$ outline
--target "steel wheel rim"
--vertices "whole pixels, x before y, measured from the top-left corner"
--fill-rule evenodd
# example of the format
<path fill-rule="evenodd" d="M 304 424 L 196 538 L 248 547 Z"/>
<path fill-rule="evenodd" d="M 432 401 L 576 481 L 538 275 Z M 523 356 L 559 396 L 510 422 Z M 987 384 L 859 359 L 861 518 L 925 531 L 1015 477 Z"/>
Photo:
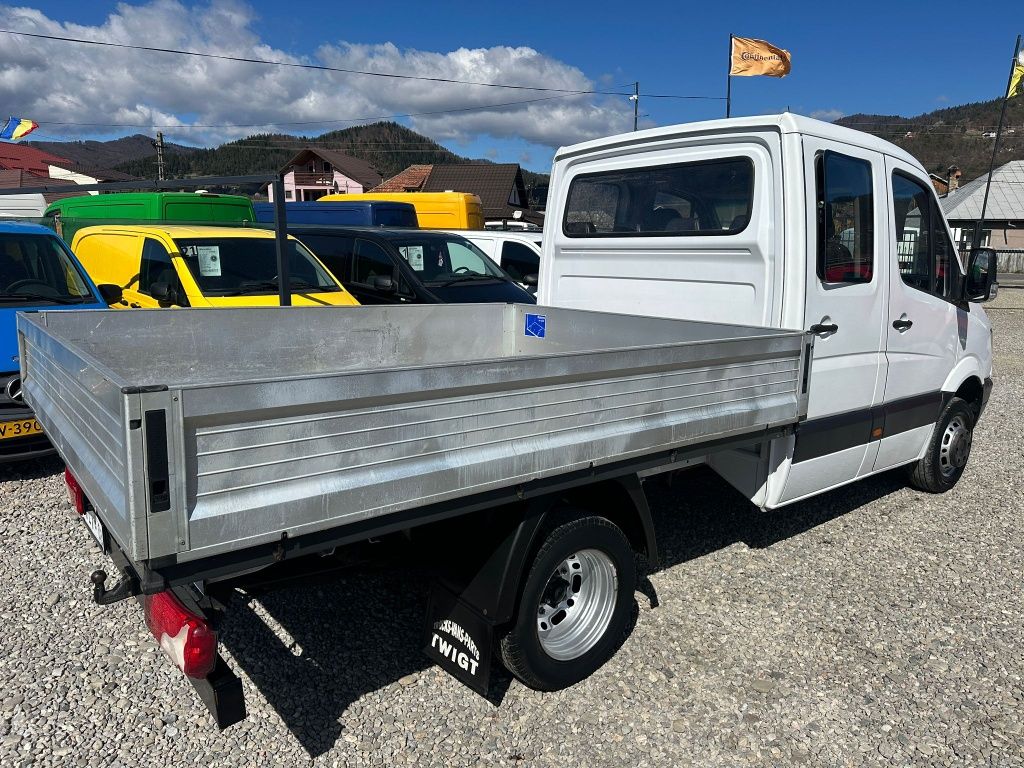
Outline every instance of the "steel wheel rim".
<path fill-rule="evenodd" d="M 940 444 L 939 457 L 940 471 L 944 477 L 949 478 L 965 466 L 970 452 L 972 440 L 972 432 L 967 426 L 962 417 L 958 415 L 950 421 L 943 433 Z"/>
<path fill-rule="evenodd" d="M 548 656 L 560 661 L 569 661 L 580 657 L 592 649 L 604 635 L 610 623 L 616 606 L 618 582 L 616 567 L 607 554 L 597 549 L 585 549 L 568 556 L 555 568 L 543 590 L 537 610 L 537 634 L 542 649 Z"/>

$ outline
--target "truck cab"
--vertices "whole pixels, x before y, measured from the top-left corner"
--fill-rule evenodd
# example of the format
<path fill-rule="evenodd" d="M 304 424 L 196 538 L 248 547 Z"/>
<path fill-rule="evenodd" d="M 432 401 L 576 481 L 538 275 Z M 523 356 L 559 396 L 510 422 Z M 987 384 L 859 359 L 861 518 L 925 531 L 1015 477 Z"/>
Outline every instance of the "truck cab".
<path fill-rule="evenodd" d="M 23 398 L 22 382 L 19 371 L 19 353 L 15 319 L 18 312 L 43 310 L 96 309 L 105 307 L 98 290 L 67 247 L 50 229 L 36 225 L 10 222 L 0 224 L 0 462 L 16 461 L 52 453 L 53 449 Z"/>
<path fill-rule="evenodd" d="M 763 444 L 755 451 L 721 453 L 708 463 L 762 508 L 777 507 L 899 465 L 927 475 L 926 490 L 944 490 L 958 479 L 969 453 L 972 431 L 992 385 L 991 328 L 980 302 L 988 297 L 995 252 L 978 252 L 969 275 L 965 255 L 958 254 L 924 168 L 909 154 L 887 142 L 864 133 L 787 113 L 668 127 L 601 139 L 558 150 L 554 163 L 541 266 L 539 304 L 686 319 L 808 330 L 816 334 L 807 418 L 794 435 Z"/>

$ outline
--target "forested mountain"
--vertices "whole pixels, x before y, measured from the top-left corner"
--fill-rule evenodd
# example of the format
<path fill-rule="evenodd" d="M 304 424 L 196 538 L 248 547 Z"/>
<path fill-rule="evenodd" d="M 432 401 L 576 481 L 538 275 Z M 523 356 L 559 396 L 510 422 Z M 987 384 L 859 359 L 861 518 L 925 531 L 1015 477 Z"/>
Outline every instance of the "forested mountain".
<path fill-rule="evenodd" d="M 112 169 L 120 164 L 152 156 L 155 169 L 155 157 L 154 138 L 140 134 L 130 136 L 108 141 L 76 141 L 72 142 L 32 141 L 26 143 L 39 149 L 70 160 L 82 167 Z M 165 142 L 165 156 L 195 152 L 196 148 Z"/>
<path fill-rule="evenodd" d="M 305 147 L 320 147 L 339 151 L 364 160 L 375 166 L 385 178 L 395 174 L 414 163 L 445 163 L 466 162 L 461 158 L 430 139 L 394 122 L 381 122 L 326 133 L 315 137 L 293 136 L 282 134 L 258 134 L 211 149 L 202 149 L 167 159 L 167 176 L 239 175 L 274 172 L 283 167 L 292 156 Z M 142 177 L 153 177 L 156 172 L 155 156 L 127 161 L 117 166 L 118 170 Z"/>
<path fill-rule="evenodd" d="M 165 156 L 166 176 L 171 177 L 244 175 L 279 171 L 299 150 L 308 147 L 319 147 L 338 151 L 365 160 L 375 167 L 386 179 L 413 164 L 444 164 L 487 161 L 469 159 L 455 154 L 429 138 L 394 122 L 380 122 L 330 132 L 314 137 L 300 137 L 281 134 L 261 134 L 225 144 L 213 149 L 197 149 L 186 153 Z M 144 178 L 156 178 L 156 160 L 154 155 L 130 160 L 116 166 L 117 170 Z M 523 170 L 527 187 L 546 182 L 547 176 Z"/>
<path fill-rule="evenodd" d="M 974 103 L 945 108 L 910 118 L 898 116 L 858 114 L 840 118 L 837 123 L 879 136 L 900 146 L 918 158 L 927 170 L 945 177 L 948 166 L 957 165 L 963 173 L 961 184 L 988 172 L 1001 102 L 997 100 Z M 1008 101 L 1003 138 L 996 166 L 1014 160 L 1024 159 L 1024 97 Z"/>

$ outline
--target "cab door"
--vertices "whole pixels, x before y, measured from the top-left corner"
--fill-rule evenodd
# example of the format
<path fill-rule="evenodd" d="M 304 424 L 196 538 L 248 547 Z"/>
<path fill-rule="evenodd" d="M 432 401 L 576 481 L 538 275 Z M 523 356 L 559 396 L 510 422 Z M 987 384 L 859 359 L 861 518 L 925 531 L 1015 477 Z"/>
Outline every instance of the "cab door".
<path fill-rule="evenodd" d="M 805 136 L 804 149 L 807 243 L 804 327 L 816 332 L 810 384 L 807 420 L 798 428 L 788 473 L 778 499 L 770 505 L 782 504 L 853 480 L 871 470 L 877 445 L 871 442 L 872 409 L 882 398 L 885 375 L 885 320 L 888 289 L 884 159 L 879 153 Z"/>
<path fill-rule="evenodd" d="M 888 371 L 884 394 L 881 444 L 874 465 L 875 471 L 915 461 L 923 451 L 942 407 L 942 387 L 957 361 L 960 347 L 959 314 L 963 312 L 957 305 L 962 277 L 962 271 L 930 183 L 912 166 L 892 158 L 887 158 L 887 180 L 890 206 L 887 236 L 893 247 L 886 329 L 886 352 Z"/>

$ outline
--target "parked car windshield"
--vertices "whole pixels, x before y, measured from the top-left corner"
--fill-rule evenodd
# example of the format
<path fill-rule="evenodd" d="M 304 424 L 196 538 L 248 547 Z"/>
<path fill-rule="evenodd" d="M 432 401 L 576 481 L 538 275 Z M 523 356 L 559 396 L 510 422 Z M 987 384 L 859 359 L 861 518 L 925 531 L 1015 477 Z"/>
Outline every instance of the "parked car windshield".
<path fill-rule="evenodd" d="M 64 246 L 56 237 L 36 234 L 2 233 L 0 237 L 0 306 L 25 305 L 44 303 L 62 304 L 81 303 L 94 300 L 90 289 Z"/>
<path fill-rule="evenodd" d="M 181 239 L 176 241 L 183 258 L 202 293 L 209 295 L 252 294 L 273 294 L 277 292 L 277 265 L 276 242 L 273 238 L 224 237 L 212 238 Z M 296 240 L 288 240 L 289 276 L 293 289 L 332 292 L 341 290 L 305 247 Z"/>
<path fill-rule="evenodd" d="M 463 238 L 455 236 L 451 238 L 404 238 L 393 242 L 396 248 L 425 284 L 447 282 L 457 278 L 510 280 L 507 274 L 484 254 L 477 246 Z"/>

